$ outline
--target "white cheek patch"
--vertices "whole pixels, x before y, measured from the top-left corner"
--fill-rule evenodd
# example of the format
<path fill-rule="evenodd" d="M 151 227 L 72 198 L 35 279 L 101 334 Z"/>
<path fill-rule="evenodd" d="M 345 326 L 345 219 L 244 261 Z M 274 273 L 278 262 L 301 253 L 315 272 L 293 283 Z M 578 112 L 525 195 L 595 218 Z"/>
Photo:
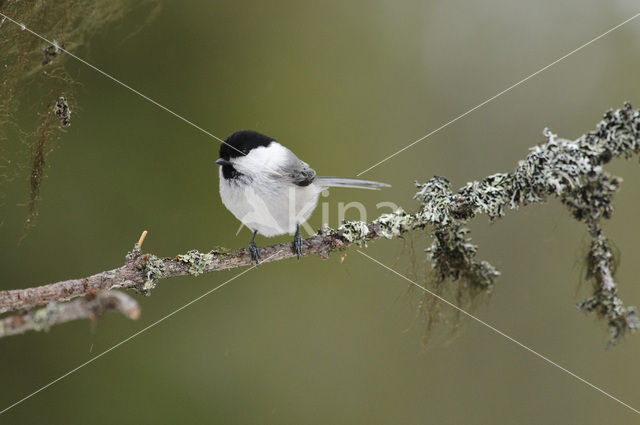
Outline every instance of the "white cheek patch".
<path fill-rule="evenodd" d="M 291 154 L 289 150 L 277 142 L 273 141 L 266 147 L 262 146 L 251 150 L 247 155 L 234 158 L 233 163 L 235 168 L 242 173 L 252 175 L 257 171 L 277 173 L 283 165 L 288 162 Z"/>

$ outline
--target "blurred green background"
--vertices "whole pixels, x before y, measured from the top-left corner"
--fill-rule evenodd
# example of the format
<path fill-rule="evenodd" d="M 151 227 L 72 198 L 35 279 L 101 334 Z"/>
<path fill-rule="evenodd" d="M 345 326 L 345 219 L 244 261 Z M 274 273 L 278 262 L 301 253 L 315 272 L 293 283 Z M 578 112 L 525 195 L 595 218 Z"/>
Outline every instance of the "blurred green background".
<path fill-rule="evenodd" d="M 342 264 L 337 253 L 326 261 L 313 257 L 262 265 L 0 416 L 0 423 L 169 424 L 177 423 L 348 424 L 446 424 L 633 423 L 636 414 L 479 324 L 456 317 L 447 306 L 438 306 L 440 318 L 425 346 L 425 312 L 419 309 L 423 294 L 351 249 Z M 278 139 L 324 175 L 352 176 L 638 12 L 637 1 L 436 1 L 267 2 L 239 1 L 166 1 L 151 21 L 148 8 L 137 8 L 104 26 L 73 52 L 222 138 L 238 128 L 254 128 Z M 37 224 L 20 244 L 29 190 L 29 159 L 23 145 L 7 143 L 2 153 L 11 159 L 12 182 L 3 188 L 0 225 L 0 288 L 12 289 L 80 277 L 118 266 L 143 229 L 150 230 L 143 249 L 164 256 L 221 245 L 232 249 L 246 246 L 251 234 L 245 229 L 236 237 L 237 222 L 218 197 L 217 142 L 71 58 L 63 57 L 66 70 L 78 83 L 71 127 L 61 136 L 48 160 Z M 389 200 L 412 210 L 414 183 L 441 174 L 457 186 L 495 172 L 512 170 L 530 146 L 541 142 L 545 125 L 563 137 L 574 138 L 595 127 L 603 112 L 628 100 L 640 108 L 640 20 L 635 20 L 363 176 L 394 185 L 383 192 L 332 190 L 329 198 L 330 226 L 337 226 L 337 203 L 358 200 L 368 206 L 369 218 L 377 216 L 376 203 Z M 511 213 L 491 226 L 483 216 L 470 224 L 482 257 L 502 271 L 491 296 L 468 306 L 474 314 L 636 408 L 640 407 L 640 335 L 630 336 L 608 351 L 606 324 L 577 311 L 574 304 L 589 295 L 590 284 L 582 284 L 587 233 L 556 200 Z M 135 323 L 113 313 L 92 324 L 85 321 L 0 340 L 0 410 L 240 272 L 236 270 L 162 281 L 149 298 L 139 297 L 143 316 Z M 604 230 L 620 251 L 619 294 L 628 305 L 640 305 L 637 216 L 640 212 L 640 170 L 635 159 L 613 161 L 608 170 L 626 179 L 615 201 L 616 212 Z M 365 252 L 424 284 L 431 277 L 423 249 L 430 243 L 427 233 L 415 233 L 405 240 L 373 242 Z M 36 106 L 43 102 L 36 87 L 24 93 L 15 112 L 21 124 L 37 126 Z M 15 31 L 14 37 L 34 37 L 5 23 L 0 31 Z M 315 229 L 321 225 L 319 209 L 310 222 Z M 258 238 L 259 245 L 287 240 Z"/>

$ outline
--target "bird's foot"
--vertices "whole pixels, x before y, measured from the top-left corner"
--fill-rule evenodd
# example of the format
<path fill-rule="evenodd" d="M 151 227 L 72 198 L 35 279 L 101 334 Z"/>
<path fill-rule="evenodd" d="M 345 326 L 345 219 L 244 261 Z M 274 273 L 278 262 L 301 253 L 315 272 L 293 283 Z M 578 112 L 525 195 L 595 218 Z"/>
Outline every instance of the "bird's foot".
<path fill-rule="evenodd" d="M 256 264 L 257 265 L 259 264 L 260 254 L 260 250 L 258 246 L 256 245 L 254 241 L 251 241 L 249 245 L 249 250 L 251 254 L 252 259 Z"/>
<path fill-rule="evenodd" d="M 298 225 L 294 238 L 293 245 L 294 252 L 296 255 L 298 260 L 299 260 L 303 253 L 302 249 L 303 247 L 303 239 Z"/>

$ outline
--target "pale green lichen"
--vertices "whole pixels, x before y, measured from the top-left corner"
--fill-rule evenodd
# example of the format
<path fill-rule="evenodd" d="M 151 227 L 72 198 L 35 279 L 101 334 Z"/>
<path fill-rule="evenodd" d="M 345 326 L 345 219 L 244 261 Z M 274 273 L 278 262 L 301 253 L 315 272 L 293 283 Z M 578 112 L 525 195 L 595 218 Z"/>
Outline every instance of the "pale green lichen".
<path fill-rule="evenodd" d="M 616 342 L 627 330 L 634 331 L 640 328 L 640 321 L 635 307 L 624 307 L 621 300 L 618 296 L 616 287 L 612 277 L 606 280 L 602 278 L 601 267 L 606 268 L 612 274 L 616 267 L 614 255 L 606 237 L 602 235 L 600 227 L 594 223 L 590 223 L 590 232 L 593 238 L 587 260 L 588 265 L 587 272 L 587 277 L 595 281 L 598 289 L 593 296 L 577 304 L 578 309 L 588 312 L 595 312 L 601 316 L 607 318 L 610 332 L 610 345 Z"/>
<path fill-rule="evenodd" d="M 142 294 L 148 295 L 151 289 L 155 288 L 158 279 L 163 278 L 166 272 L 166 267 L 162 259 L 152 254 L 146 254 L 148 256 L 144 265 L 143 272 L 145 276 L 146 280 L 139 289 Z"/>
<path fill-rule="evenodd" d="M 463 279 L 476 287 L 488 289 L 492 287 L 494 280 L 501 274 L 489 262 L 476 260 L 477 245 L 473 244 L 468 236 L 470 230 L 459 226 L 440 227 L 433 232 L 434 241 L 431 247 L 426 250 L 430 253 L 433 268 L 437 273 L 440 281 L 449 278 L 453 280 Z"/>
<path fill-rule="evenodd" d="M 417 219 L 424 223 L 447 225 L 453 221 L 450 210 L 452 203 L 452 193 L 450 189 L 450 182 L 444 177 L 436 176 L 424 184 L 415 183 L 420 189 L 414 196 L 415 199 L 421 202 L 422 206 L 417 215 Z"/>
<path fill-rule="evenodd" d="M 126 253 L 125 259 L 129 262 L 134 260 L 139 257 L 142 253 L 140 246 L 136 243 L 132 251 Z"/>
<path fill-rule="evenodd" d="M 213 252 L 207 253 L 202 253 L 197 250 L 189 250 L 186 254 L 178 255 L 177 259 L 182 262 L 190 264 L 189 273 L 194 276 L 198 276 L 204 272 L 207 266 L 208 266 L 213 262 L 214 256 Z"/>
<path fill-rule="evenodd" d="M 400 236 L 408 230 L 414 228 L 416 221 L 414 216 L 405 212 L 401 207 L 390 213 L 384 214 L 377 218 L 373 223 L 378 234 L 383 237 L 389 239 Z"/>
<path fill-rule="evenodd" d="M 46 307 L 39 309 L 32 313 L 31 318 L 33 325 L 34 330 L 39 331 L 43 330 L 48 331 L 48 330 L 52 324 L 55 324 L 57 318 L 63 311 L 63 306 L 57 303 L 53 302 L 47 305 Z"/>
<path fill-rule="evenodd" d="M 357 243 L 362 246 L 364 244 L 366 247 L 366 238 L 369 233 L 369 229 L 367 223 L 362 221 L 348 221 L 339 226 L 337 230 L 339 235 L 348 241 L 353 243 Z"/>
<path fill-rule="evenodd" d="M 418 221 L 414 215 L 406 213 L 401 207 L 391 213 L 383 214 L 371 223 L 374 229 L 375 235 L 389 239 L 400 236 L 407 231 L 416 227 L 423 227 L 422 223 Z M 342 224 L 337 230 L 337 234 L 346 240 L 352 243 L 357 243 L 361 245 L 366 244 L 367 239 L 372 236 L 368 223 L 361 221 L 349 221 Z M 335 231 L 326 227 L 320 230 L 325 234 L 329 234 Z"/>

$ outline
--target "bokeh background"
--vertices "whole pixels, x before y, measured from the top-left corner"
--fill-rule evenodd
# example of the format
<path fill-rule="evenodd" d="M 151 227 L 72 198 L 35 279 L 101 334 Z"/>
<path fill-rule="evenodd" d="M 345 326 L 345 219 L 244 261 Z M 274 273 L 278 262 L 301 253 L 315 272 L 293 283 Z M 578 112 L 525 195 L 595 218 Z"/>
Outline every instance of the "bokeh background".
<path fill-rule="evenodd" d="M 423 294 L 351 249 L 342 263 L 336 254 L 326 261 L 313 257 L 262 265 L 0 416 L 0 423 L 171 424 L 175 423 L 350 424 L 446 424 L 635 423 L 636 414 L 479 324 L 457 317 L 448 307 L 424 302 Z M 63 40 L 81 57 L 222 138 L 237 129 L 252 128 L 277 138 L 324 175 L 352 176 L 640 11 L 635 1 L 385 1 L 269 2 L 237 1 L 168 1 L 124 10 L 74 44 L 74 39 Z M 236 236 L 237 223 L 218 197 L 217 142 L 71 58 L 62 56 L 65 70 L 75 83 L 72 126 L 58 137 L 48 159 L 36 226 L 24 235 L 25 204 L 29 197 L 29 148 L 9 137 L 1 143 L 6 177 L 0 209 L 0 288 L 11 289 L 85 276 L 120 265 L 143 229 L 150 230 L 143 249 L 167 257 L 195 248 L 245 247 L 251 234 L 245 229 Z M 633 21 L 363 176 L 394 185 L 383 192 L 331 190 L 329 225 L 336 227 L 338 203 L 359 200 L 367 206 L 370 217 L 377 216 L 376 203 L 389 200 L 412 210 L 414 183 L 438 174 L 450 178 L 454 187 L 495 172 L 511 171 L 548 126 L 562 137 L 574 138 L 595 127 L 603 112 L 628 100 L 640 108 L 640 20 Z M 474 314 L 638 409 L 640 335 L 630 335 L 608 351 L 606 324 L 576 310 L 575 304 L 589 294 L 590 285 L 583 282 L 587 232 L 553 199 L 546 204 L 527 207 L 490 225 L 483 216 L 470 223 L 480 254 L 503 272 L 490 296 L 465 304 Z M 139 297 L 143 316 L 135 323 L 113 313 L 93 324 L 83 321 L 0 340 L 0 410 L 240 272 L 236 270 L 162 281 L 149 297 Z M 635 159 L 614 161 L 608 169 L 625 180 L 615 202 L 616 212 L 604 230 L 620 251 L 619 294 L 628 305 L 640 305 L 637 217 L 640 213 L 640 170 Z M 430 285 L 429 264 L 423 251 L 430 242 L 427 231 L 401 240 L 372 242 L 365 252 L 421 283 Z M 38 84 L 24 85 L 11 111 L 22 128 L 37 127 L 44 98 Z M 33 36 L 6 22 L 0 30 L 17 43 Z M 44 14 L 32 20 L 34 31 L 48 31 L 57 25 Z M 42 57 L 38 50 L 24 53 L 36 68 Z M 0 76 L 8 77 L 12 64 L 0 63 Z M 314 229 L 322 224 L 319 212 L 310 219 Z M 25 11 L 5 1 L 2 10 Z M 429 331 L 426 316 L 440 319 Z M 258 238 L 259 245 L 286 240 Z"/>

